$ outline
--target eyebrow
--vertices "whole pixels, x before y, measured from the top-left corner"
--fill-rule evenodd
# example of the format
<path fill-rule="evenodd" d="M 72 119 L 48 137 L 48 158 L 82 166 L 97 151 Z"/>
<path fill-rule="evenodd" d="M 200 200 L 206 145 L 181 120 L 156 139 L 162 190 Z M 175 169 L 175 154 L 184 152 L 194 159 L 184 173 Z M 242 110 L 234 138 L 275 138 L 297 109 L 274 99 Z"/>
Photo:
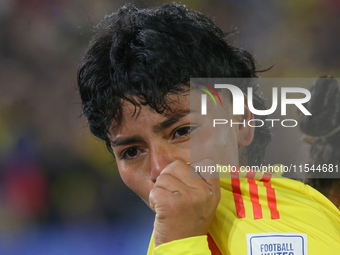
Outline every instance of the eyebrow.
<path fill-rule="evenodd" d="M 157 133 L 171 126 L 176 123 L 182 118 L 189 114 L 192 111 L 189 109 L 187 110 L 180 110 L 176 111 L 173 115 L 169 116 L 166 120 L 157 125 L 153 126 L 153 132 Z"/>
<path fill-rule="evenodd" d="M 135 136 L 127 137 L 129 138 L 119 137 L 115 138 L 112 142 L 111 140 L 111 145 L 114 147 L 118 146 L 122 146 L 131 144 L 136 143 L 142 143 L 146 141 L 142 138 L 142 137 L 138 135 L 133 135 Z"/>
<path fill-rule="evenodd" d="M 180 110 L 176 111 L 173 115 L 169 116 L 166 120 L 152 127 L 153 132 L 157 133 L 171 126 L 176 123 L 182 118 L 189 114 L 192 111 L 189 109 L 187 110 Z M 112 141 L 111 142 L 112 147 L 123 146 L 132 144 L 137 143 L 145 143 L 145 140 L 139 135 L 133 135 L 135 136 L 127 137 L 128 138 L 121 137 L 117 137 Z"/>

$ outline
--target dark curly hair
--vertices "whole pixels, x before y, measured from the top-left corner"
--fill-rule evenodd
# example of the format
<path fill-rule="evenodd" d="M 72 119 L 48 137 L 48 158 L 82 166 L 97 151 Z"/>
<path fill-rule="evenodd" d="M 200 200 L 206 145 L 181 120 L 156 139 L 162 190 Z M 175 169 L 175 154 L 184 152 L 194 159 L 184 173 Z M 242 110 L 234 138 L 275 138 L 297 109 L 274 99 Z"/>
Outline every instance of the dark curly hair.
<path fill-rule="evenodd" d="M 227 41 L 229 34 L 224 33 L 211 19 L 196 11 L 186 9 L 185 5 L 173 4 L 165 4 L 159 7 L 147 9 L 139 9 L 132 5 L 127 5 L 121 8 L 117 12 L 105 17 L 95 29 L 95 34 L 84 54 L 78 72 L 77 82 L 82 101 L 83 113 L 88 119 L 91 132 L 96 136 L 104 140 L 111 151 L 108 131 L 114 120 L 117 125 L 121 123 L 122 99 L 129 101 L 135 105 L 139 104 L 148 105 L 159 113 L 163 113 L 168 108 L 165 95 L 183 92 L 186 88 L 182 84 L 188 84 L 191 78 L 197 77 L 206 78 L 221 78 L 225 77 L 246 78 L 258 77 L 253 57 L 248 52 L 233 46 Z M 256 165 L 262 162 L 265 150 L 270 140 L 270 133 L 266 126 L 255 129 L 255 137 L 252 143 L 244 151 L 247 163 L 251 165 Z M 265 109 L 264 102 L 258 95 L 254 94 L 254 108 L 259 109 Z M 247 85 L 240 88 L 246 93 Z M 139 102 L 134 102 L 132 96 L 139 99 Z M 262 115 L 256 118 L 264 118 Z"/>
<path fill-rule="evenodd" d="M 311 92 L 311 100 L 304 105 L 312 115 L 300 117 L 300 128 L 303 133 L 312 137 L 314 141 L 312 143 L 310 150 L 310 154 L 309 163 L 315 166 L 327 164 L 339 165 L 340 161 L 340 87 L 338 82 L 336 79 L 329 76 L 323 76 L 316 80 L 310 90 Z M 339 173 L 334 172 L 320 173 L 309 175 L 306 182 L 327 196 L 328 196 L 331 190 L 336 187 L 340 190 L 340 184 Z"/>

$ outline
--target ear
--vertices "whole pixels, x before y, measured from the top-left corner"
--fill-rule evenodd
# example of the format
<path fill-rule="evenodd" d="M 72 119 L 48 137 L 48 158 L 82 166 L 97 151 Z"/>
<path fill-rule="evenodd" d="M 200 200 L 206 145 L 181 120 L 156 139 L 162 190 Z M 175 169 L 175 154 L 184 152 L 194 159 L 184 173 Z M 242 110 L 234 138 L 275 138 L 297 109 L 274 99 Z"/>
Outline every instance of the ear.
<path fill-rule="evenodd" d="M 249 124 L 248 126 L 248 121 L 254 119 L 254 114 L 249 110 L 248 105 L 248 98 L 246 94 L 244 94 L 244 115 L 234 115 L 233 117 L 234 121 L 241 122 L 245 123 L 243 124 L 245 125 L 241 124 L 237 125 L 237 137 L 238 145 L 244 147 L 249 145 L 252 141 L 254 137 L 255 125 L 254 121 L 250 122 L 251 126 Z"/>

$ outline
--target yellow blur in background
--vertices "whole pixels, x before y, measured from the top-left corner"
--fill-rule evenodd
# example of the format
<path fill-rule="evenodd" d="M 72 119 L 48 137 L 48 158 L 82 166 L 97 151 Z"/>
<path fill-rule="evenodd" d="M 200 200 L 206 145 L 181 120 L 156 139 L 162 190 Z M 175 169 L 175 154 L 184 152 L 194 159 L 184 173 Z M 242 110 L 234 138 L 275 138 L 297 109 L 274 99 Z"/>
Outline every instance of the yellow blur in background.
<path fill-rule="evenodd" d="M 0 254 L 84 254 L 145 254 L 152 229 L 153 213 L 121 181 L 112 156 L 106 150 L 104 144 L 90 134 L 85 118 L 81 114 L 81 105 L 75 82 L 78 63 L 85 47 L 91 36 L 91 30 L 105 15 L 116 10 L 129 1 L 117 0 L 68 0 L 1 0 L 0 5 L 0 214 Z M 340 71 L 340 2 L 335 0 L 272 1 L 200 0 L 190 0 L 181 2 L 211 17 L 224 31 L 239 30 L 234 42 L 255 55 L 259 68 L 264 69 L 274 65 L 270 71 L 261 74 L 262 77 L 317 77 L 323 74 L 339 77 Z M 151 1 L 133 1 L 138 7 L 151 7 L 168 1 Z M 287 148 L 281 146 L 280 151 L 289 151 L 293 155 L 296 151 L 290 149 L 300 146 L 297 139 L 295 146 L 287 143 Z M 281 153 L 271 151 L 267 161 L 276 160 Z"/>

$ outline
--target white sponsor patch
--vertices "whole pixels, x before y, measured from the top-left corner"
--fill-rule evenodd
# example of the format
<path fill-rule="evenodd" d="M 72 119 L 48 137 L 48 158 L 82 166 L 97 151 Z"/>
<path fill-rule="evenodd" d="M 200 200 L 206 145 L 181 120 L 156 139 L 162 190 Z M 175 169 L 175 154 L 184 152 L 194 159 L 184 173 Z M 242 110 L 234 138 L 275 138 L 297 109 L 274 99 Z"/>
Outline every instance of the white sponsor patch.
<path fill-rule="evenodd" d="M 255 233 L 253 234 L 246 234 L 248 255 L 308 255 L 307 250 L 307 234 L 297 233 Z"/>

